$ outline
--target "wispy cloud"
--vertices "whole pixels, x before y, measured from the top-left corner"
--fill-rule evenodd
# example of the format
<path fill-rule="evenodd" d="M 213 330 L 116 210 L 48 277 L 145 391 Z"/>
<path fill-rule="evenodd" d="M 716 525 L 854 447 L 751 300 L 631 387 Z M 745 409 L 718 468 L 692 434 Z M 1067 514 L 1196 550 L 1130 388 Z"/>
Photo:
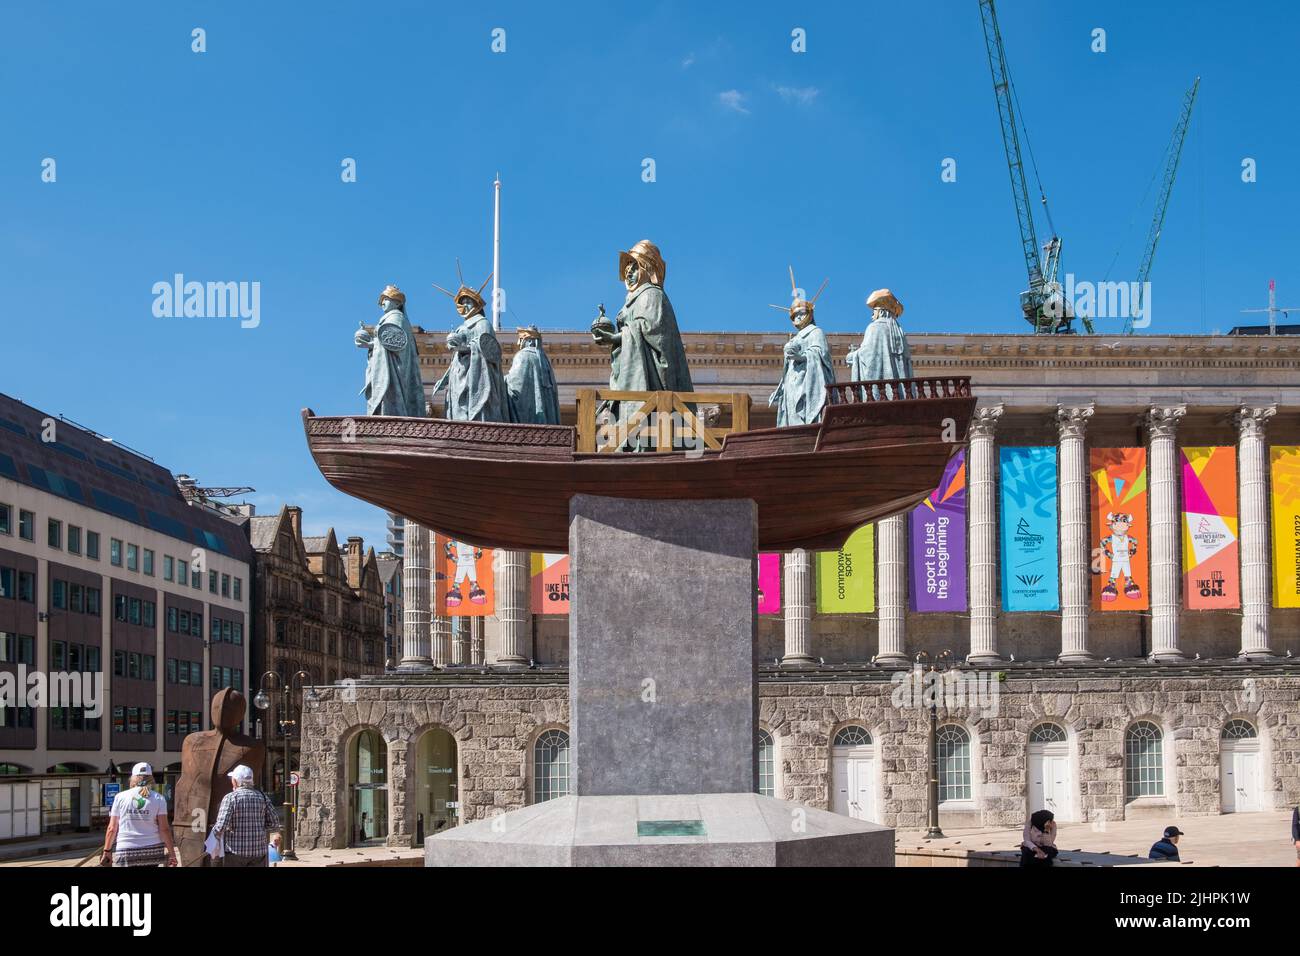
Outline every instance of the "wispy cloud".
<path fill-rule="evenodd" d="M 741 114 L 747 115 L 751 112 L 745 105 L 746 95 L 735 89 L 731 89 L 718 93 L 718 102 L 725 108 Z"/>
<path fill-rule="evenodd" d="M 815 87 L 794 87 L 778 85 L 773 88 L 786 103 L 790 103 L 801 106 L 809 106 L 819 94 L 819 89 Z"/>
<path fill-rule="evenodd" d="M 683 70 L 687 69 L 695 63 L 696 57 L 694 52 L 689 52 L 682 60 L 680 65 Z"/>

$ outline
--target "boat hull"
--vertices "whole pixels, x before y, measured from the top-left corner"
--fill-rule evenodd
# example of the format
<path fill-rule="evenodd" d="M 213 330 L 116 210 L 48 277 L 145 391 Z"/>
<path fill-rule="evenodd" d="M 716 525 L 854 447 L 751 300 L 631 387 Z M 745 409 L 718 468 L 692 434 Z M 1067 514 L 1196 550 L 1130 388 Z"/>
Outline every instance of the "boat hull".
<path fill-rule="evenodd" d="M 572 427 L 376 417 L 319 417 L 304 409 L 303 418 L 309 448 L 323 476 L 337 489 L 449 536 L 478 546 L 561 553 L 568 549 L 569 501 L 574 495 L 689 500 L 751 498 L 757 503 L 759 548 L 765 551 L 838 548 L 857 527 L 914 507 L 938 485 L 950 456 L 963 444 L 975 401 L 966 387 L 965 394 L 830 406 L 822 424 L 728 434 L 721 451 L 626 454 L 582 454 L 574 451 L 576 435 Z"/>

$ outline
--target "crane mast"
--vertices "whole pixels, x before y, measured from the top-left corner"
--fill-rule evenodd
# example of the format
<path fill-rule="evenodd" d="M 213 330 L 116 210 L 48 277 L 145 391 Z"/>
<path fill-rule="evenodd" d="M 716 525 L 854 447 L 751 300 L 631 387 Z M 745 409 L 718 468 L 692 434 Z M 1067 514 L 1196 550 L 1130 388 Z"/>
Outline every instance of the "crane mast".
<path fill-rule="evenodd" d="M 1143 313 L 1145 285 L 1150 275 L 1157 246 L 1160 238 L 1186 135 L 1189 125 L 1200 79 L 1198 76 L 1184 96 L 1182 109 L 1168 146 L 1162 186 L 1156 202 L 1155 210 L 1144 253 L 1139 267 L 1133 306 L 1127 319 L 1123 331 L 1126 335 L 1134 333 L 1134 318 Z"/>
<path fill-rule="evenodd" d="M 1074 316 L 1070 303 L 1066 301 L 1057 279 L 1063 240 L 1055 234 L 1039 249 L 1020 141 L 1022 123 L 1017 121 L 1015 96 L 993 0 L 980 0 L 981 17 L 1014 203 L 1028 279 L 1028 289 L 1020 295 L 1020 304 L 1026 320 L 1034 326 L 1035 332 L 1070 332 Z M 1040 189 L 1040 199 L 1046 213 L 1047 199 Z M 1086 316 L 1083 321 L 1088 330 L 1093 331 Z"/>

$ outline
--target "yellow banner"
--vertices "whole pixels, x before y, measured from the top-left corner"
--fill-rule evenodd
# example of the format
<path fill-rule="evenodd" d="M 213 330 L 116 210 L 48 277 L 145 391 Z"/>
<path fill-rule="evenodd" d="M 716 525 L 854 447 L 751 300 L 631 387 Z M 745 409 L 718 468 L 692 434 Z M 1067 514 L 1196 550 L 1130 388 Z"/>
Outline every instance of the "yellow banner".
<path fill-rule="evenodd" d="M 817 588 L 817 612 L 825 614 L 871 613 L 875 611 L 875 525 L 871 524 L 860 528 L 852 534 L 839 551 L 817 552 L 816 578 Z"/>
<path fill-rule="evenodd" d="M 1274 594 L 1274 606 L 1281 608 L 1300 608 L 1300 446 L 1272 446 L 1271 452 Z"/>

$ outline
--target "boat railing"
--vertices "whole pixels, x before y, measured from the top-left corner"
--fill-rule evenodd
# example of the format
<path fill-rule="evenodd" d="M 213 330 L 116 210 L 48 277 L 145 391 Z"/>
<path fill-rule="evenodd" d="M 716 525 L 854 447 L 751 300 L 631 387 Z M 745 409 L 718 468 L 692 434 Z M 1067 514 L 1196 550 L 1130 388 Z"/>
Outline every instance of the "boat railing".
<path fill-rule="evenodd" d="M 832 404 L 848 404 L 872 402 L 957 398 L 971 396 L 970 378 L 966 376 L 937 376 L 933 377 L 835 383 L 827 385 L 828 401 Z"/>
<path fill-rule="evenodd" d="M 581 453 L 606 453 L 635 449 L 641 451 L 720 450 L 725 436 L 730 433 L 748 431 L 751 396 L 744 393 L 641 391 L 584 388 L 577 390 L 577 451 Z M 605 403 L 619 403 L 620 413 L 616 416 Z M 631 408 L 620 408 L 626 402 Z"/>

